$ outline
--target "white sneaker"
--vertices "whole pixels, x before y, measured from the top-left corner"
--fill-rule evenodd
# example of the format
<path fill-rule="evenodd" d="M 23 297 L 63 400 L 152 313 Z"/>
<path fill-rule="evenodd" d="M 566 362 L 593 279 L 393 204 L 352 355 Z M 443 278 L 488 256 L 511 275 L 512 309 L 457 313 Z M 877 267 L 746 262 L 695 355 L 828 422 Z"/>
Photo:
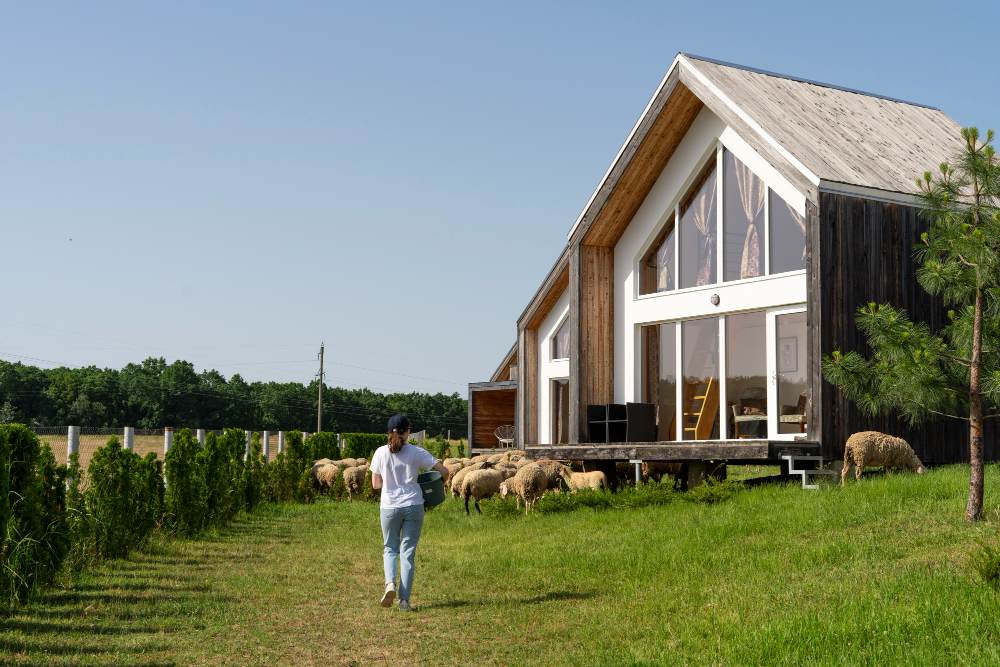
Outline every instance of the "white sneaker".
<path fill-rule="evenodd" d="M 381 606 L 387 608 L 391 606 L 395 598 L 395 589 L 394 584 L 390 582 L 385 585 L 385 590 L 380 602 Z"/>
<path fill-rule="evenodd" d="M 413 610 L 407 600 L 400 600 L 399 605 L 399 610 L 403 612 L 409 612 L 413 611 Z"/>

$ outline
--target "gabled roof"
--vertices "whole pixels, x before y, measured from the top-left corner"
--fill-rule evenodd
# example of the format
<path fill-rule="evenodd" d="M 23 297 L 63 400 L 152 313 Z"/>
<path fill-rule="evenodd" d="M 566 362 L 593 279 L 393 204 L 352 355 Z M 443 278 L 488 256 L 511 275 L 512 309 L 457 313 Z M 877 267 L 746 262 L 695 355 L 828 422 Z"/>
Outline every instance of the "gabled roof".
<path fill-rule="evenodd" d="M 821 180 L 902 193 L 917 193 L 915 179 L 925 171 L 933 169 L 961 149 L 960 126 L 940 110 L 925 105 L 735 65 L 682 53 L 681 59 L 705 78 L 737 107 L 753 119 L 778 143 Z"/>
<path fill-rule="evenodd" d="M 916 177 L 954 155 L 961 147 L 959 125 L 939 110 L 927 106 L 681 53 L 676 58 L 572 229 L 569 239 L 599 245 L 614 245 L 703 104 L 723 120 L 796 187 L 815 202 L 819 188 L 844 184 L 908 195 L 917 192 Z"/>

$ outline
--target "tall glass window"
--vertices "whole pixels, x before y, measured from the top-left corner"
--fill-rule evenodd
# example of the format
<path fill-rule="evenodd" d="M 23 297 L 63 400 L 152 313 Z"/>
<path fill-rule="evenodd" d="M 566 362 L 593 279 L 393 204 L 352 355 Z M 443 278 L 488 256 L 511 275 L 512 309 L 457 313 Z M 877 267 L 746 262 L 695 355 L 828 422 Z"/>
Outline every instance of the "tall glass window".
<path fill-rule="evenodd" d="M 683 440 L 715 439 L 719 437 L 718 415 L 719 411 L 719 326 L 717 318 L 706 318 L 682 322 L 683 424 Z"/>
<path fill-rule="evenodd" d="M 680 236 L 680 287 L 684 288 L 712 284 L 716 282 L 717 223 L 716 210 L 716 179 L 715 156 L 705 168 L 681 207 Z"/>
<path fill-rule="evenodd" d="M 676 331 L 678 326 L 674 323 L 646 326 L 642 328 L 643 358 L 643 401 L 657 405 L 658 440 L 664 441 L 676 440 L 676 392 L 677 386 Z"/>
<path fill-rule="evenodd" d="M 806 312 L 777 315 L 775 328 L 776 346 L 777 405 L 779 410 L 778 433 L 805 433 L 807 421 L 808 392 L 806 360 Z"/>
<path fill-rule="evenodd" d="M 726 360 L 727 434 L 729 438 L 767 438 L 767 368 L 766 317 L 763 311 L 730 315 L 726 317 Z"/>
<path fill-rule="evenodd" d="M 569 318 L 566 317 L 553 336 L 551 342 L 551 360 L 566 359 L 569 357 L 569 330 L 568 326 Z"/>
<path fill-rule="evenodd" d="M 640 294 L 646 294 L 676 289 L 675 278 L 676 261 L 675 256 L 675 217 L 671 215 L 664 228 L 642 259 L 641 272 Z"/>
<path fill-rule="evenodd" d="M 770 245 L 770 274 L 776 274 L 805 268 L 805 219 L 773 191 L 769 191 Z"/>
<path fill-rule="evenodd" d="M 724 281 L 730 281 L 764 276 L 764 245 L 765 187 L 763 181 L 729 151 L 724 149 L 723 167 L 724 171 L 724 201 L 723 205 L 724 225 Z"/>
<path fill-rule="evenodd" d="M 569 410 L 569 402 L 568 379 L 554 379 L 551 385 L 551 393 L 552 407 L 551 412 L 552 426 L 552 444 L 568 444 Z"/>

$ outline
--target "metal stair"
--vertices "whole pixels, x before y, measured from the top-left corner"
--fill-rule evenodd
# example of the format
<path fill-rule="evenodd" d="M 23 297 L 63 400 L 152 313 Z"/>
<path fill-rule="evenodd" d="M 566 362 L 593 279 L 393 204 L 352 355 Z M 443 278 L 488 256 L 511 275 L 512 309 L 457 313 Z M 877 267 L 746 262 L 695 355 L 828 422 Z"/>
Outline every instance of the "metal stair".
<path fill-rule="evenodd" d="M 788 475 L 801 475 L 803 489 L 814 490 L 819 490 L 819 484 L 810 483 L 809 475 L 827 475 L 834 476 L 838 473 L 832 470 L 818 468 L 812 469 L 799 469 L 795 467 L 797 462 L 806 461 L 814 461 L 818 465 L 823 462 L 823 457 L 819 455 L 804 455 L 794 454 L 790 455 L 783 455 L 780 457 L 788 463 Z"/>

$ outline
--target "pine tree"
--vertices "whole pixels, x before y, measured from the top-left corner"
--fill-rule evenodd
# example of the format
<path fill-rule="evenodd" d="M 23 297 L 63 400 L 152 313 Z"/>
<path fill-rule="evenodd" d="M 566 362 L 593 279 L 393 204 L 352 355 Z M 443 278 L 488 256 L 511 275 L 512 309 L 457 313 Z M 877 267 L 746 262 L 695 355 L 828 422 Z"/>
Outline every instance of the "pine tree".
<path fill-rule="evenodd" d="M 979 521 L 983 507 L 984 467 L 983 420 L 1000 417 L 996 410 L 1000 404 L 1000 164 L 992 144 L 994 135 L 991 129 L 982 143 L 975 127 L 962 129 L 963 151 L 950 162 L 940 165 L 938 175 L 927 171 L 919 181 L 922 214 L 929 226 L 915 252 L 917 279 L 922 288 L 948 306 L 948 325 L 933 333 L 925 323 L 911 321 L 907 313 L 888 305 L 869 304 L 858 311 L 857 322 L 873 352 L 869 359 L 856 352 L 835 351 L 822 362 L 827 379 L 842 390 L 866 414 L 895 411 L 913 425 L 932 418 L 954 418 L 969 422 L 970 480 L 965 519 Z"/>

